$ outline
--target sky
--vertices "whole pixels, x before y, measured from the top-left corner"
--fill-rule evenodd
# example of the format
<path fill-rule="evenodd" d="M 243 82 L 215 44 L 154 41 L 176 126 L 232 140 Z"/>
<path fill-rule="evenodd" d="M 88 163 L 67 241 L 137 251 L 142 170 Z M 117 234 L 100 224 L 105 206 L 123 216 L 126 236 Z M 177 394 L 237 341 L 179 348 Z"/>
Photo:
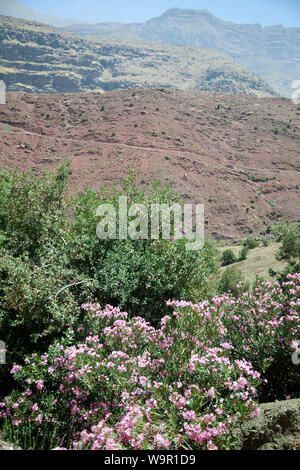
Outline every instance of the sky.
<path fill-rule="evenodd" d="M 115 21 L 124 23 L 133 22 L 143 22 L 151 18 L 159 16 L 171 7 L 188 8 L 199 10 L 206 9 L 221 19 L 238 23 L 258 23 L 264 26 L 268 25 L 281 24 L 285 26 L 296 26 L 300 27 L 300 0 L 149 0 L 147 1 L 141 0 L 28 0 L 20 0 L 20 2 L 41 13 L 46 13 L 64 18 L 69 18 L 94 23 L 100 22 Z"/>

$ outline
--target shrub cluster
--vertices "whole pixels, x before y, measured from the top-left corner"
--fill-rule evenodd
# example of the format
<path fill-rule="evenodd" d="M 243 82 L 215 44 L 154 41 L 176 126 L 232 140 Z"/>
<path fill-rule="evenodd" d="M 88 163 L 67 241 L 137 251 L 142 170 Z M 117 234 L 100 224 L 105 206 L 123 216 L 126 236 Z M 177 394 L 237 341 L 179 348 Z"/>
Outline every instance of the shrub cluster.
<path fill-rule="evenodd" d="M 69 201 L 66 197 L 69 169 L 65 163 L 54 173 L 47 173 L 39 178 L 33 173 L 25 174 L 19 171 L 1 171 L 0 176 L 0 337 L 7 345 L 7 363 L 20 362 L 26 353 L 45 349 L 69 327 L 75 328 L 82 323 L 81 305 L 87 298 L 93 301 L 116 306 L 146 318 L 155 325 L 168 310 L 164 303 L 170 298 L 204 299 L 209 295 L 211 280 L 210 276 L 216 269 L 212 250 L 207 244 L 201 252 L 185 250 L 185 240 L 99 240 L 96 234 L 96 228 L 100 218 L 95 216 L 95 210 L 100 204 L 111 203 L 117 208 L 120 196 L 128 196 L 128 204 L 142 203 L 148 206 L 152 203 L 171 203 L 175 199 L 168 187 L 155 182 L 147 194 L 137 188 L 133 173 L 120 187 L 102 188 L 97 192 L 88 189 Z M 0 370 L 0 381 L 5 388 L 9 383 Z"/>
<path fill-rule="evenodd" d="M 51 346 L 46 354 L 34 354 L 28 357 L 24 366 L 14 366 L 12 372 L 23 392 L 14 392 L 1 403 L 4 434 L 23 445 L 39 449 L 57 447 L 98 450 L 103 449 L 226 449 L 233 445 L 230 431 L 236 422 L 256 415 L 258 410 L 255 400 L 257 386 L 260 382 L 259 375 L 246 360 L 234 360 L 232 353 L 232 346 L 225 341 L 226 329 L 213 306 L 209 307 L 206 303 L 194 305 L 189 302 L 168 302 L 171 307 L 179 308 L 180 312 L 162 319 L 160 328 L 156 329 L 139 316 L 128 320 L 128 314 L 110 305 L 103 309 L 98 305 L 88 304 L 83 306 L 86 312 L 85 322 L 81 332 L 82 342 L 73 344 L 73 331 L 63 340 Z"/>
<path fill-rule="evenodd" d="M 252 294 L 246 292 L 237 299 L 230 295 L 215 296 L 212 300 L 195 304 L 185 301 L 168 301 L 168 306 L 173 309 L 173 315 L 165 316 L 161 321 L 160 327 L 156 329 L 140 317 L 130 318 L 118 308 L 91 303 L 83 305 L 85 315 L 83 325 L 76 331 L 70 330 L 62 340 L 56 342 L 43 354 L 34 354 L 26 358 L 25 365 L 15 365 L 11 371 L 21 391 L 15 391 L 0 404 L 4 435 L 28 448 L 51 448 L 55 446 L 78 449 L 224 449 L 235 448 L 231 431 L 237 424 L 258 414 L 257 398 L 263 401 L 299 396 L 300 369 L 292 360 L 292 354 L 300 352 L 296 339 L 300 337 L 299 298 L 300 274 L 289 275 L 282 286 L 278 283 L 258 282 Z"/>

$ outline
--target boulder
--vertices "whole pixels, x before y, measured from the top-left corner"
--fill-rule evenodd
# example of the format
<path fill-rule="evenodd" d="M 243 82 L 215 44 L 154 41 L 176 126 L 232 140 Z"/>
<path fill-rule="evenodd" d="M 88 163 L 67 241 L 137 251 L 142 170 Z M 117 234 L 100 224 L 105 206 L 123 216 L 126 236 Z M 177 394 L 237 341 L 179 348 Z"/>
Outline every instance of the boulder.
<path fill-rule="evenodd" d="M 261 412 L 259 417 L 255 418 L 244 423 L 234 432 L 237 442 L 237 450 L 300 450 L 300 399 L 291 399 L 293 400 L 281 401 L 260 405 Z"/>

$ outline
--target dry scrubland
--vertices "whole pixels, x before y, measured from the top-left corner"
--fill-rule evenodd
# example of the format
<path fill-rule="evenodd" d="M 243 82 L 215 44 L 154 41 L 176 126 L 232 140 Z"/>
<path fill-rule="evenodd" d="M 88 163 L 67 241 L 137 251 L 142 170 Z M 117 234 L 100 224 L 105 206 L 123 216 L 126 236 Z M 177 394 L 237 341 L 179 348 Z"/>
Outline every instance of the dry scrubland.
<path fill-rule="evenodd" d="M 71 159 L 71 186 L 73 194 L 88 185 L 95 189 L 102 184 L 123 179 L 129 168 L 137 170 L 139 186 L 146 188 L 150 181 L 158 179 L 169 184 L 173 192 L 179 193 L 184 201 L 205 204 L 206 234 L 216 239 L 235 239 L 248 236 L 250 231 L 254 233 L 265 232 L 268 226 L 286 219 L 296 221 L 299 217 L 300 180 L 299 175 L 299 132 L 300 112 L 289 99 L 266 98 L 260 99 L 249 96 L 237 96 L 220 93 L 189 92 L 160 89 L 130 89 L 102 94 L 97 93 L 42 95 L 18 93 L 8 93 L 7 105 L 0 107 L 0 167 L 32 169 L 39 174 L 46 165 L 53 169 L 67 159 Z"/>

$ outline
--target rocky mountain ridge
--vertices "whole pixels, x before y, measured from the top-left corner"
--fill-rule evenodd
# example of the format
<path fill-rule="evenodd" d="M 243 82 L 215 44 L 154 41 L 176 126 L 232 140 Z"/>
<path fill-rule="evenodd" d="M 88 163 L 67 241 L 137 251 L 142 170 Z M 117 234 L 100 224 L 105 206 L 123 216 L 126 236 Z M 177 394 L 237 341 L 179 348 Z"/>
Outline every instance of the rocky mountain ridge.
<path fill-rule="evenodd" d="M 159 17 L 151 19 L 143 24 L 135 24 L 121 25 L 114 23 L 103 23 L 92 25 L 71 25 L 64 30 L 84 36 L 105 37 L 115 37 L 124 39 L 133 38 L 173 45 L 212 48 L 224 53 L 252 71 L 283 96 L 290 97 L 293 92 L 292 83 L 300 78 L 300 28 L 292 27 L 286 28 L 281 25 L 263 27 L 258 24 L 237 24 L 219 19 L 206 10 L 196 10 L 172 8 Z"/>
<path fill-rule="evenodd" d="M 126 41 L 107 39 L 89 40 L 66 33 L 49 26 L 13 18 L 0 17 L 0 79 L 5 82 L 9 91 L 20 91 L 45 93 L 80 92 L 90 90 L 106 91 L 134 87 L 160 87 L 187 90 L 215 91 L 236 94 L 248 94 L 258 96 L 270 96 L 275 94 L 271 87 L 226 55 L 214 50 L 189 47 L 167 46 L 146 42 Z"/>

